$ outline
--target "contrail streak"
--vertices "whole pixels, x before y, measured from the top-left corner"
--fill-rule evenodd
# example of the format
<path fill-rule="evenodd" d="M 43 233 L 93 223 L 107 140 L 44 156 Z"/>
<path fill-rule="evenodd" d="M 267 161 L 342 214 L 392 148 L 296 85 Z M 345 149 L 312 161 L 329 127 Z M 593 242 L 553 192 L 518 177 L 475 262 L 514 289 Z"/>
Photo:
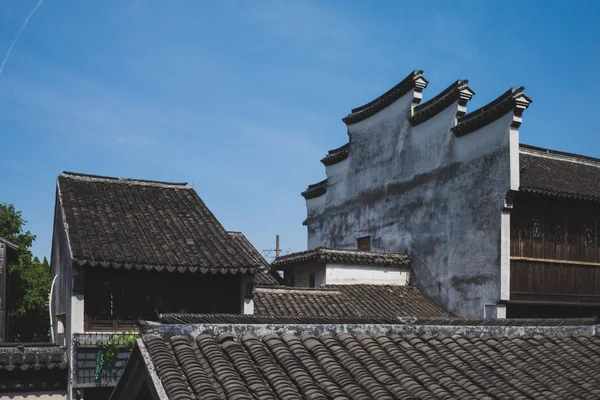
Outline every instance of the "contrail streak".
<path fill-rule="evenodd" d="M 29 21 L 34 14 L 44 1 L 40 0 L 38 2 L 26 18 L 24 22 L 10 45 L 5 56 L 0 65 L 0 75 L 2 74 L 5 64 L 11 53 L 14 46 L 18 40 L 21 34 L 27 25 Z"/>

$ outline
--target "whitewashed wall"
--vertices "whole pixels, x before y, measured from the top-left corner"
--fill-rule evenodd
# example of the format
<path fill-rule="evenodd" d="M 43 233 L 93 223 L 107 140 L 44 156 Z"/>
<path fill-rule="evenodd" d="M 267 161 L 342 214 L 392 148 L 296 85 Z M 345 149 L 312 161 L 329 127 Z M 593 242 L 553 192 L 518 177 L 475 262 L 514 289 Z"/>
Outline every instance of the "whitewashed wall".
<path fill-rule="evenodd" d="M 401 285 L 406 285 L 408 280 L 408 270 L 400 270 L 397 268 L 390 268 L 367 265 L 354 265 L 332 264 L 326 264 L 326 284 L 378 284 Z"/>
<path fill-rule="evenodd" d="M 504 248 L 509 234 L 502 213 L 507 192 L 518 188 L 518 130 L 511 127 L 514 118 L 513 111 L 481 129 L 457 138 L 451 130 L 455 125 L 459 105 L 457 101 L 432 118 L 413 128 L 409 121 L 414 92 L 409 92 L 382 111 L 365 120 L 348 126 L 350 142 L 349 157 L 340 163 L 326 167 L 328 186 L 324 195 L 306 201 L 307 211 L 308 247 L 355 248 L 355 238 L 371 235 L 373 251 L 407 251 L 411 253 L 415 285 L 439 301 L 450 311 L 465 317 L 483 317 L 485 310 L 507 296 L 509 283 L 508 256 Z"/>

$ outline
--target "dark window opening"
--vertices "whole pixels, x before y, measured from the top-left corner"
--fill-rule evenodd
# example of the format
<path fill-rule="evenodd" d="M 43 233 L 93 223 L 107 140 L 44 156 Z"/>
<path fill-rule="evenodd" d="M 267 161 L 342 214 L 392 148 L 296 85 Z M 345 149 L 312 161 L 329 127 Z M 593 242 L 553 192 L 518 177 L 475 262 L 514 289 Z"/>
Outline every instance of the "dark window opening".
<path fill-rule="evenodd" d="M 289 286 L 294 287 L 295 285 L 295 276 L 294 271 L 286 271 L 285 273 L 286 279 L 288 283 Z"/>
<path fill-rule="evenodd" d="M 314 288 L 315 286 L 315 273 L 311 273 L 309 276 L 309 287 Z"/>
<path fill-rule="evenodd" d="M 154 320 L 159 313 L 179 312 L 198 313 L 241 313 L 241 274 L 214 274 L 144 271 L 133 271 L 89 268 L 85 272 L 85 297 L 94 301 L 85 301 L 86 329 L 103 328 L 110 329 L 116 321 L 124 326 L 140 319 Z"/>
<path fill-rule="evenodd" d="M 369 236 L 364 236 L 366 237 L 361 237 L 356 239 L 357 249 L 361 251 L 370 251 L 371 249 L 371 237 Z"/>

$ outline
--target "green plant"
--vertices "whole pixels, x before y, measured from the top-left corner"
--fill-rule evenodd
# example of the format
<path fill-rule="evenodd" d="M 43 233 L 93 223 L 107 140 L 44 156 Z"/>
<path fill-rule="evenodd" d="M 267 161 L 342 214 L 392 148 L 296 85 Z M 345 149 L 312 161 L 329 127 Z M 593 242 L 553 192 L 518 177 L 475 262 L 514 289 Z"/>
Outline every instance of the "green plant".
<path fill-rule="evenodd" d="M 99 343 L 96 358 L 96 364 L 95 379 L 97 382 L 100 378 L 100 375 L 105 366 L 114 364 L 119 353 L 123 351 L 131 352 L 135 344 L 136 339 L 141 335 L 137 332 L 129 331 L 128 333 L 114 334 L 110 335 L 108 339 L 105 343 Z"/>

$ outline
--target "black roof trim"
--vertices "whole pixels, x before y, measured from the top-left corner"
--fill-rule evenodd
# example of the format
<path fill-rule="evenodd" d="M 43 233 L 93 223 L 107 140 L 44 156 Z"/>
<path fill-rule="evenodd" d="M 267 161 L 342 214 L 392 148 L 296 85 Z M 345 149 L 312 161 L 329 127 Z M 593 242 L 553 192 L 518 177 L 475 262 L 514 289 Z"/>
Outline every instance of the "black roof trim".
<path fill-rule="evenodd" d="M 131 184 L 154 184 L 172 186 L 181 186 L 182 188 L 191 189 L 191 186 L 186 182 L 169 182 L 165 181 L 149 180 L 129 178 L 113 177 L 100 175 L 88 174 L 65 171 L 60 175 L 67 178 L 79 179 L 77 178 L 83 179 L 100 180 L 114 182 L 116 183 L 119 182 Z"/>
<path fill-rule="evenodd" d="M 281 267 L 299 263 L 314 262 L 336 262 L 350 264 L 383 265 L 387 266 L 408 267 L 410 264 L 410 256 L 405 252 L 382 252 L 362 251 L 351 249 L 335 249 L 321 247 L 310 250 L 294 253 L 277 258 L 270 264 L 274 267 Z"/>
<path fill-rule="evenodd" d="M 349 143 L 347 143 L 342 146 L 338 148 L 329 151 L 327 156 L 320 161 L 326 166 L 333 165 L 342 161 L 348 158 L 349 152 Z"/>
<path fill-rule="evenodd" d="M 410 119 L 411 125 L 416 126 L 432 118 L 451 105 L 460 99 L 463 107 L 471 98 L 475 93 L 468 85 L 468 80 L 458 80 L 436 96 L 426 102 L 415 107 L 414 110 L 413 115 Z"/>
<path fill-rule="evenodd" d="M 218 324 L 321 324 L 389 324 L 435 326 L 567 326 L 588 326 L 597 324 L 597 319 L 593 318 L 519 319 L 473 318 L 457 318 L 451 317 L 441 318 L 394 317 L 377 315 L 355 316 L 310 316 L 237 314 L 165 313 L 159 315 L 159 322 L 167 324 L 201 324 L 205 323 Z"/>
<path fill-rule="evenodd" d="M 591 161 L 596 163 L 600 163 L 600 158 L 573 153 L 544 148 L 526 144 L 520 142 L 519 147 L 523 149 L 531 150 L 547 154 L 552 155 L 566 156 L 574 159 L 578 159 L 584 161 Z"/>
<path fill-rule="evenodd" d="M 493 101 L 482 107 L 458 119 L 458 123 L 452 130 L 457 138 L 477 130 L 500 118 L 509 112 L 513 111 L 521 113 L 532 101 L 524 92 L 524 87 L 511 88 Z"/>
<path fill-rule="evenodd" d="M 309 185 L 307 189 L 303 192 L 301 194 L 306 200 L 315 198 L 320 196 L 326 193 L 327 187 L 327 179 L 324 180 L 315 184 Z"/>
<path fill-rule="evenodd" d="M 393 103 L 398 99 L 413 89 L 420 91 L 426 87 L 429 81 L 421 74 L 423 74 L 423 70 L 415 70 L 399 83 L 389 90 L 377 98 L 359 107 L 352 109 L 351 113 L 341 120 L 347 125 L 350 125 L 364 120 L 384 109 Z"/>

